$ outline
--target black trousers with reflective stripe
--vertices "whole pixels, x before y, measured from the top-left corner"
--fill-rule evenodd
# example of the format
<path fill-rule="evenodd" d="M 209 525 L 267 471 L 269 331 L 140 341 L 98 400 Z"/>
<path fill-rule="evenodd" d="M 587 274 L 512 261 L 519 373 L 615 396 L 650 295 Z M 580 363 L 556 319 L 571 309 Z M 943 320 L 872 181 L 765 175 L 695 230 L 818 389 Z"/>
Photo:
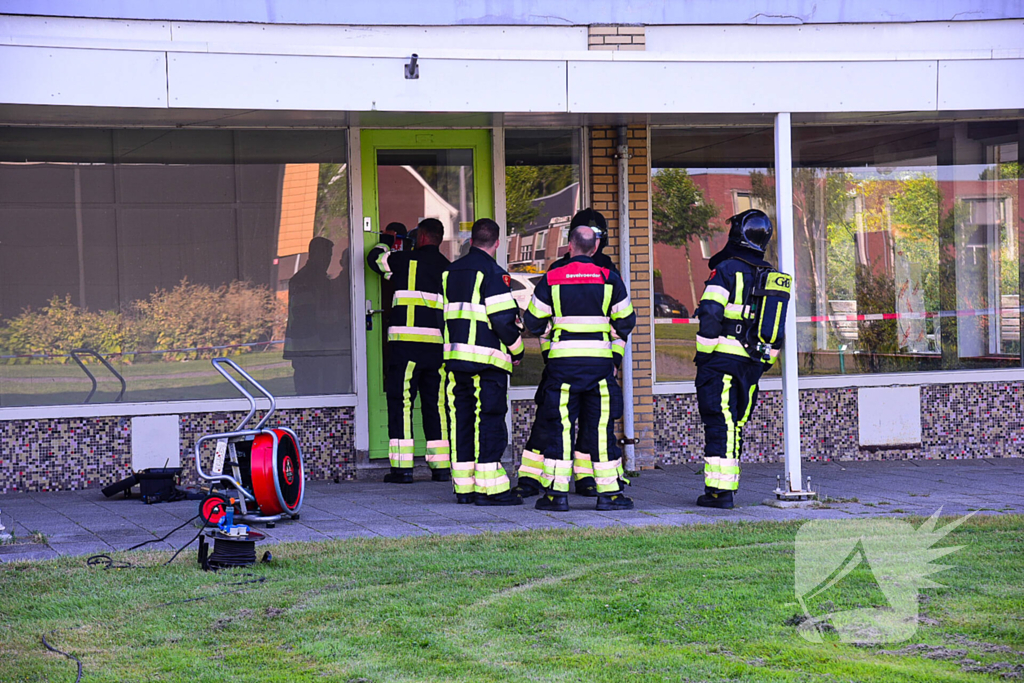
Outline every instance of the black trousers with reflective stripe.
<path fill-rule="evenodd" d="M 705 432 L 705 458 L 720 458 L 739 459 L 742 447 L 742 430 L 756 404 L 758 391 L 757 384 L 763 372 L 763 366 L 759 363 L 719 353 L 713 353 L 698 366 L 695 383 L 699 411 Z"/>
<path fill-rule="evenodd" d="M 546 365 L 534 399 L 537 408 L 528 438 L 524 446 L 525 450 L 543 455 L 545 443 L 545 430 L 541 417 L 541 405 L 544 400 L 544 393 L 548 378 Z M 597 457 L 596 453 L 581 446 L 579 440 L 580 434 L 589 434 L 592 428 L 585 423 L 586 414 L 581 412 L 576 433 L 576 439 L 573 451 L 588 453 L 592 459 Z M 592 473 L 585 475 L 574 469 L 574 479 L 578 481 L 586 476 L 593 477 Z M 539 481 L 539 479 L 531 474 L 524 474 L 520 472 L 520 477 L 528 477 Z M 621 413 L 612 419 L 621 419 Z M 617 384 L 613 390 L 621 391 Z"/>
<path fill-rule="evenodd" d="M 615 438 L 614 421 L 622 416 L 623 408 L 621 389 L 611 369 L 602 367 L 592 369 L 585 366 L 549 362 L 549 376 L 543 388 L 543 399 L 537 410 L 543 442 L 542 452 L 546 460 L 571 460 L 574 449 L 591 454 L 594 463 L 621 459 L 621 451 Z"/>
<path fill-rule="evenodd" d="M 434 362 L 417 362 L 410 360 L 389 364 L 385 389 L 387 401 L 389 439 L 413 440 L 413 405 L 419 395 L 424 437 L 428 442 L 444 440 L 449 438 L 445 431 L 441 413 L 444 408 L 445 399 L 441 390 L 443 366 Z M 407 465 L 412 468 L 412 462 Z"/>
<path fill-rule="evenodd" d="M 448 397 L 453 460 L 461 462 L 495 463 L 500 461 L 508 443 L 508 433 L 505 421 L 507 407 L 509 374 L 500 370 L 487 370 L 477 373 L 449 372 Z"/>

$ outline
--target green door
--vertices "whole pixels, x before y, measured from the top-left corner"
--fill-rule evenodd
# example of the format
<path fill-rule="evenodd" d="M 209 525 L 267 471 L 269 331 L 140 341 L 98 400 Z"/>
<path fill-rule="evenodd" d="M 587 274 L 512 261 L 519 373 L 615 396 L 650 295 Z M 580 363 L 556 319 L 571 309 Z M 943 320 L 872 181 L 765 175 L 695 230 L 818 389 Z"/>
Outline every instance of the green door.
<path fill-rule="evenodd" d="M 362 130 L 361 135 L 361 153 L 364 218 L 362 235 L 364 256 L 379 240 L 379 232 L 392 222 L 401 223 L 411 230 L 424 218 L 437 218 L 445 225 L 445 240 L 440 250 L 453 262 L 468 249 L 469 230 L 474 219 L 494 216 L 492 149 L 490 130 Z M 367 267 L 365 287 L 367 300 L 364 304 L 373 327 L 366 330 L 369 437 L 370 458 L 386 458 L 388 454 L 387 411 L 384 389 L 387 361 L 386 318 L 390 303 L 390 285 Z M 418 456 L 425 452 L 419 410 L 413 410 Z"/>

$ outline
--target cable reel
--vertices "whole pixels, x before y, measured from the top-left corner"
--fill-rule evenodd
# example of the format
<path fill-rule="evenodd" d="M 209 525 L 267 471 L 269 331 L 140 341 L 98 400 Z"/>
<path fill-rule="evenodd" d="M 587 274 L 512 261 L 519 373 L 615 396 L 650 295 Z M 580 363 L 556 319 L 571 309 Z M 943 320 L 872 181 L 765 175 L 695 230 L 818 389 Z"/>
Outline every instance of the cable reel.
<path fill-rule="evenodd" d="M 215 369 L 250 402 L 250 410 L 231 432 L 204 435 L 197 440 L 195 446 L 196 471 L 200 478 L 212 483 L 211 492 L 200 504 L 199 514 L 208 526 L 216 526 L 221 522 L 228 507 L 237 508 L 239 521 L 264 523 L 271 529 L 283 516 L 298 519 L 304 496 L 304 474 L 301 450 L 297 433 L 286 427 L 265 428 L 276 407 L 276 399 L 271 393 L 235 363 L 227 358 L 216 358 L 211 361 Z M 257 411 L 256 398 L 228 372 L 230 368 L 270 400 L 270 408 L 254 427 L 247 428 Z M 215 442 L 215 455 L 211 472 L 204 471 L 202 463 L 202 446 L 209 442 Z"/>

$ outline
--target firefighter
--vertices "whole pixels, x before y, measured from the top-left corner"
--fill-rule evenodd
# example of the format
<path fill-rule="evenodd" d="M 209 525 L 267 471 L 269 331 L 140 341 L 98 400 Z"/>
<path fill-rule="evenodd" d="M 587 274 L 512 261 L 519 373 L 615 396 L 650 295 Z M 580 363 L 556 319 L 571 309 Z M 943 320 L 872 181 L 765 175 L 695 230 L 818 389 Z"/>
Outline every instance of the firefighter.
<path fill-rule="evenodd" d="M 450 481 L 450 451 L 443 400 L 444 395 L 442 274 L 451 263 L 438 249 L 444 238 L 444 226 L 438 219 L 428 218 L 421 221 L 416 229 L 418 245 L 414 251 L 392 250 L 395 242 L 378 244 L 367 254 L 367 263 L 371 269 L 384 277 L 393 287 L 392 305 L 388 321 L 388 360 L 385 388 L 387 397 L 390 471 L 383 480 L 389 483 L 412 483 L 414 459 L 413 404 L 419 394 L 424 436 L 426 440 L 426 459 L 433 481 Z"/>
<path fill-rule="evenodd" d="M 777 359 L 778 350 L 772 350 L 769 362 L 752 359 L 740 341 L 744 336 L 744 326 L 750 306 L 750 294 L 758 269 L 773 268 L 763 257 L 773 233 L 773 227 L 767 215 L 759 210 L 751 209 L 731 217 L 728 241 L 725 247 L 710 259 L 709 266 L 712 270 L 696 312 L 700 322 L 696 340 L 696 388 L 699 411 L 705 432 L 705 493 L 696 500 L 697 506 L 728 509 L 734 508 L 734 492 L 738 489 L 743 428 L 757 400 L 757 383 L 763 371 Z"/>
<path fill-rule="evenodd" d="M 570 259 L 566 265 L 549 271 L 538 284 L 525 317 L 526 325 L 537 336 L 551 335 L 547 366 L 548 376 L 542 388 L 543 399 L 538 408 L 544 442 L 544 477 L 551 482 L 548 490 L 536 503 L 537 510 L 564 511 L 569 509 L 567 496 L 572 469 L 571 453 L 575 441 L 580 451 L 592 453 L 598 510 L 632 509 L 634 502 L 622 493 L 620 481 L 621 452 L 615 440 L 613 416 L 622 412 L 622 395 L 615 377 L 613 341 L 627 339 L 635 324 L 636 317 L 623 281 L 614 271 L 597 266 L 592 259 L 601 238 L 589 225 L 581 225 L 571 231 L 569 237 Z M 574 430 L 585 430 L 574 440 Z"/>
<path fill-rule="evenodd" d="M 543 475 L 543 464 L 544 458 L 539 425 L 536 416 L 524 449 L 518 474 L 517 490 L 525 497 L 536 495 L 550 484 Z M 603 214 L 591 208 L 586 208 L 576 213 L 571 220 L 569 228 L 570 232 L 578 226 L 588 226 L 599 232 L 598 248 L 592 258 L 596 266 L 620 273 L 611 258 L 602 252 L 608 243 L 607 225 Z M 593 466 L 593 454 L 581 447 L 578 440 L 574 447 L 573 472 L 576 494 L 587 497 L 597 497 Z M 625 344 L 621 339 L 613 339 L 613 349 L 616 368 L 621 365 Z M 543 398 L 543 387 L 547 377 L 546 364 L 534 400 L 538 408 Z M 568 252 L 552 264 L 550 270 L 566 265 L 570 260 L 572 254 Z M 542 357 L 546 363 L 551 338 L 541 337 Z M 578 432 L 588 433 L 587 427 L 581 422 Z M 621 414 L 612 416 L 613 421 L 620 418 Z"/>
<path fill-rule="evenodd" d="M 473 224 L 469 252 L 453 263 L 443 276 L 445 337 L 444 357 L 447 374 L 447 396 L 452 438 L 452 473 L 457 503 L 493 506 L 522 505 L 522 497 L 511 489 L 508 477 L 500 461 L 508 443 L 506 422 L 509 376 L 524 354 L 518 308 L 511 294 L 511 277 L 494 261 L 501 229 L 492 219 L 479 219 Z"/>

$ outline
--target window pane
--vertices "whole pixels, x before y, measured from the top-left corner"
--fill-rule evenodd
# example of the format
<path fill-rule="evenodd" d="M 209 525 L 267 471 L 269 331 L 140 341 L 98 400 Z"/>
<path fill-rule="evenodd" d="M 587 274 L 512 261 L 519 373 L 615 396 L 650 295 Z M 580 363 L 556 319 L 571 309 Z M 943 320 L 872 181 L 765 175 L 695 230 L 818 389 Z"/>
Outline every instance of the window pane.
<path fill-rule="evenodd" d="M 344 132 L 291 133 L 208 131 L 0 129 L 0 406 L 222 398 L 238 395 L 212 368 L 208 359 L 221 355 L 232 357 L 276 395 L 352 392 L 348 270 L 348 197 Z M 125 378 L 124 396 L 115 372 Z"/>
<path fill-rule="evenodd" d="M 894 125 L 807 126 L 794 129 L 794 211 L 797 251 L 796 299 L 801 372 L 806 374 L 873 373 L 1021 366 L 1019 280 L 1020 136 L 1024 127 L 1017 121 Z"/>
<path fill-rule="evenodd" d="M 529 304 L 538 274 L 544 274 L 555 261 L 568 252 L 568 226 L 573 215 L 581 208 L 580 177 L 580 132 L 576 129 L 554 130 L 534 130 L 506 129 L 506 214 L 509 233 L 508 268 L 514 280 L 523 286 L 512 293 L 523 312 Z M 512 385 L 537 385 L 544 364 L 540 352 L 540 340 L 527 332 L 524 336 L 526 355 L 522 364 L 512 375 Z"/>
<path fill-rule="evenodd" d="M 775 224 L 775 196 L 773 128 L 731 128 L 651 129 L 654 263 L 653 293 L 656 382 L 693 380 L 696 373 L 694 358 L 697 327 L 695 311 L 710 271 L 708 262 L 727 242 L 729 217 L 751 208 L 764 210 Z M 774 239 L 766 257 L 771 263 L 778 263 Z"/>

